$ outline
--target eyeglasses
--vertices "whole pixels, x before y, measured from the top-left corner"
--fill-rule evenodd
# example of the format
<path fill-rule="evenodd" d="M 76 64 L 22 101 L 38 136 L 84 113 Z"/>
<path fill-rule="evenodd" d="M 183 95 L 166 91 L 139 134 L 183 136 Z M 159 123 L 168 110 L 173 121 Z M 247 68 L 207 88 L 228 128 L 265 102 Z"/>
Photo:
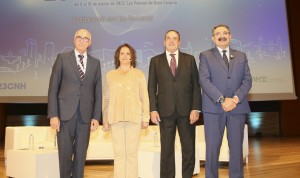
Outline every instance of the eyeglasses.
<path fill-rule="evenodd" d="M 226 36 L 230 34 L 230 32 L 226 32 L 220 33 L 222 32 L 218 32 L 213 35 L 215 36 L 221 36 L 222 33 L 225 37 Z"/>
<path fill-rule="evenodd" d="M 82 41 L 86 43 L 87 41 L 88 43 L 90 39 L 86 37 L 76 36 L 75 39 L 79 41 L 84 40 Z"/>

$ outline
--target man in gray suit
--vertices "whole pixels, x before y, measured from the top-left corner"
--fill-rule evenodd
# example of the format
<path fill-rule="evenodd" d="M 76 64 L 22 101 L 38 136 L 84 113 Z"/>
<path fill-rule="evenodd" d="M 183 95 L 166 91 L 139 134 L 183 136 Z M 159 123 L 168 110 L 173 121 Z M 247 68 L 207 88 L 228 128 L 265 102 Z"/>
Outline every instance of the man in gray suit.
<path fill-rule="evenodd" d="M 161 147 L 160 178 L 175 178 L 175 162 L 174 147 L 176 128 L 178 129 L 182 148 L 182 178 L 191 178 L 193 174 L 195 162 L 195 123 L 199 117 L 199 112 L 201 109 L 201 98 L 197 67 L 196 65 L 195 58 L 191 55 L 183 53 L 178 50 L 180 43 L 180 33 L 174 30 L 169 30 L 165 35 L 164 44 L 166 48 L 165 52 L 152 58 L 149 69 L 148 89 L 150 102 L 151 120 L 154 123 L 160 125 L 161 142 Z"/>
<path fill-rule="evenodd" d="M 252 78 L 245 53 L 232 49 L 229 47 L 231 39 L 230 28 L 226 25 L 218 25 L 212 29 L 212 39 L 216 46 L 216 47 L 201 53 L 200 56 L 199 73 L 200 83 L 202 87 L 202 108 L 204 119 L 205 136 L 206 144 L 206 157 L 205 170 L 206 178 L 218 178 L 218 161 L 225 125 L 227 129 L 227 137 L 230 151 L 229 172 L 230 178 L 240 178 L 244 177 L 243 166 L 243 152 L 242 147 L 244 135 L 244 129 L 246 114 L 250 112 L 250 108 L 247 98 L 248 93 L 252 85 Z"/>
<path fill-rule="evenodd" d="M 101 70 L 99 60 L 87 54 L 87 49 L 91 44 L 91 33 L 85 29 L 80 29 L 75 33 L 74 40 L 75 49 L 71 51 L 58 54 L 52 70 L 49 87 L 48 96 L 48 118 L 50 118 L 50 124 L 52 128 L 57 130 L 58 147 L 59 155 L 60 178 L 83 178 L 86 153 L 89 142 L 90 131 L 95 131 L 98 127 L 101 116 L 102 100 Z"/>

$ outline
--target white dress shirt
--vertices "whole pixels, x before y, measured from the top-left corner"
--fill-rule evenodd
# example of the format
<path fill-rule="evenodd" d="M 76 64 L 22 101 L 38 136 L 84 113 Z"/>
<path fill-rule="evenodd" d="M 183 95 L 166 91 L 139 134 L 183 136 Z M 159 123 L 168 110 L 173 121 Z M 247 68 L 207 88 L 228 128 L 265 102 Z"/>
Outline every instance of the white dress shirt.
<path fill-rule="evenodd" d="M 168 61 L 169 67 L 170 65 L 171 60 L 172 56 L 171 58 L 170 54 L 175 54 L 176 66 L 177 69 L 178 65 L 178 59 L 179 51 L 177 50 L 173 53 L 171 53 L 166 50 L 166 56 Z"/>
<path fill-rule="evenodd" d="M 86 72 L 87 60 L 87 53 L 85 52 L 84 54 L 80 54 L 75 48 L 74 52 L 75 50 L 75 58 L 76 56 L 77 65 L 79 65 L 81 69 L 84 73 Z M 83 55 L 84 56 L 83 61 L 84 66 L 82 66 L 82 65 L 79 60 L 80 60 L 78 56 L 79 55 Z"/>

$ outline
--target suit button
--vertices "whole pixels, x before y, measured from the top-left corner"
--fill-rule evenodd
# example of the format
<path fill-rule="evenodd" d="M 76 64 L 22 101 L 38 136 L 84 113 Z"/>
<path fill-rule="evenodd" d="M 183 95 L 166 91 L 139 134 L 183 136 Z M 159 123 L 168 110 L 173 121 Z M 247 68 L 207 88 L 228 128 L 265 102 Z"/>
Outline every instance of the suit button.
<path fill-rule="evenodd" d="M 230 79 L 230 77 L 227 78 Z"/>

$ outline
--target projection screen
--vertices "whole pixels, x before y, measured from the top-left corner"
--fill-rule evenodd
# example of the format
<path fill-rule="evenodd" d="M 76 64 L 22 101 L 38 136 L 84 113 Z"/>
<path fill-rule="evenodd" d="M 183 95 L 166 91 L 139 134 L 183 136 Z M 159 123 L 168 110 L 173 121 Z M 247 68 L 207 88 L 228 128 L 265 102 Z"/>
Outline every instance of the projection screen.
<path fill-rule="evenodd" d="M 147 77 L 150 58 L 164 51 L 163 41 L 165 32 L 170 29 L 174 29 L 180 32 L 181 36 L 180 50 L 195 56 L 197 64 L 199 64 L 199 53 L 215 46 L 211 40 L 211 28 L 219 24 L 227 24 L 231 27 L 232 40 L 231 47 L 245 52 L 248 57 L 251 72 L 253 76 L 253 85 L 248 98 L 253 101 L 260 100 L 275 100 L 296 99 L 294 86 L 285 0 L 169 0 L 62 0 L 2 0 L 0 8 L 0 31 L 1 37 L 0 44 L 0 103 L 46 103 L 48 86 L 52 66 L 58 53 L 65 51 L 73 50 L 73 39 L 75 31 L 80 28 L 88 28 L 92 34 L 92 45 L 89 50 L 90 54 L 97 58 L 101 61 L 102 75 L 103 80 L 107 71 L 114 69 L 114 51 L 121 43 L 129 43 L 136 49 L 138 62 L 137 67 L 143 71 Z"/>

